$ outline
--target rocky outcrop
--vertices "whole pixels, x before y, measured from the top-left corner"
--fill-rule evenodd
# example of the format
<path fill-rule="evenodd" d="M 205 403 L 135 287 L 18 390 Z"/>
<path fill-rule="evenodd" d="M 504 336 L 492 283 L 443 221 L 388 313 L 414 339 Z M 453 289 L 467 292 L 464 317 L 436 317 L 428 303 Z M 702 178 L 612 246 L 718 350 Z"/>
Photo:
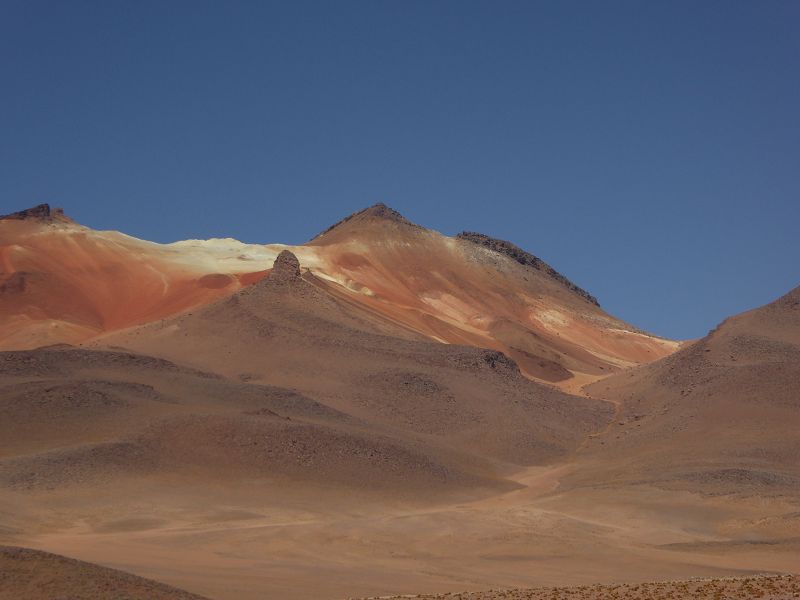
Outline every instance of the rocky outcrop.
<path fill-rule="evenodd" d="M 290 283 L 294 281 L 299 280 L 301 276 L 300 265 L 299 261 L 293 253 L 287 250 L 283 250 L 276 258 L 274 262 L 273 268 L 267 279 L 270 284 L 281 284 Z"/>
<path fill-rule="evenodd" d="M 485 247 L 491 250 L 507 256 L 524 266 L 543 272 L 592 304 L 599 306 L 598 299 L 572 282 L 539 258 L 529 253 L 510 242 L 498 239 L 476 232 L 465 231 L 460 233 L 456 237 Z"/>
<path fill-rule="evenodd" d="M 340 220 L 313 238 L 312 241 L 315 241 L 345 224 L 361 220 L 386 221 L 408 226 L 419 229 L 423 229 L 422 227 L 405 218 L 402 214 L 383 203 L 378 203 L 356 212 Z"/>
<path fill-rule="evenodd" d="M 44 222 L 73 222 L 64 213 L 62 208 L 51 208 L 49 204 L 43 203 L 28 209 L 0 216 L 0 220 L 36 220 Z"/>
<path fill-rule="evenodd" d="M 383 203 L 377 203 L 355 214 L 381 219 L 402 223 L 409 225 L 416 225 L 405 218 L 402 214 Z"/>

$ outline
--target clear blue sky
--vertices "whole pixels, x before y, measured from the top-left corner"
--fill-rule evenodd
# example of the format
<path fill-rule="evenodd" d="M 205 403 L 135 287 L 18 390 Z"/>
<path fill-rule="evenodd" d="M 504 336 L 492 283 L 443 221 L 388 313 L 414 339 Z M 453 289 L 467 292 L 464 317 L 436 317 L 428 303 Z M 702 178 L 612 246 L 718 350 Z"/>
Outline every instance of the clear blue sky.
<path fill-rule="evenodd" d="M 300 243 L 351 211 L 382 200 L 418 223 L 452 234 L 467 228 L 510 240 L 538 255 L 597 296 L 609 312 L 659 334 L 679 338 L 700 336 L 729 314 L 772 300 L 800 282 L 800 1 L 531 2 L 401 1 L 330 2 L 66 1 L 0 0 L 0 213 L 47 201 L 91 227 L 115 229 L 156 241 L 229 236 L 252 242 Z"/>

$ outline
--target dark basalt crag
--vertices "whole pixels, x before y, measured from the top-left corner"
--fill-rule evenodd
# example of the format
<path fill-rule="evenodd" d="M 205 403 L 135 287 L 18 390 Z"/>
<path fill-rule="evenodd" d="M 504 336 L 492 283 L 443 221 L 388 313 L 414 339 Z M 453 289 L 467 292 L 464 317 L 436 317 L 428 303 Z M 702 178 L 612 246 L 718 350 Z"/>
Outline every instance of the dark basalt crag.
<path fill-rule="evenodd" d="M 0 220 L 36 220 L 44 222 L 73 222 L 64 213 L 62 208 L 51 208 L 49 204 L 43 203 L 28 209 L 0 216 Z"/>
<path fill-rule="evenodd" d="M 532 268 L 545 273 L 550 277 L 563 285 L 573 292 L 595 305 L 600 306 L 597 298 L 575 284 L 537 257 L 527 252 L 510 242 L 498 239 L 476 232 L 465 231 L 458 234 L 456 238 L 472 242 L 509 257 L 524 266 Z"/>

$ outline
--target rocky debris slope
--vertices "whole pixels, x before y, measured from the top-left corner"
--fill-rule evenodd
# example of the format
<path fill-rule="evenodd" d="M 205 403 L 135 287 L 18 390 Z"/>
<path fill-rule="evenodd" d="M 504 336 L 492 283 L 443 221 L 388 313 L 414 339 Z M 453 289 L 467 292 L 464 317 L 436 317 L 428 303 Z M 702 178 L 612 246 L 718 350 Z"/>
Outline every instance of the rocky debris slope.
<path fill-rule="evenodd" d="M 545 262 L 510 242 L 498 239 L 476 232 L 465 231 L 458 234 L 455 238 L 469 241 L 510 257 L 520 264 L 545 273 L 594 305 L 599 306 L 598 299 L 572 282 Z"/>
<path fill-rule="evenodd" d="M 800 393 L 800 287 L 774 302 L 725 320 L 705 337 L 662 360 L 625 373 L 617 374 L 586 388 L 591 395 L 613 401 L 619 406 L 616 419 L 603 435 L 592 437 L 585 451 L 602 456 L 606 478 L 630 482 L 651 482 L 663 488 L 699 491 L 711 495 L 725 494 L 800 497 Z"/>

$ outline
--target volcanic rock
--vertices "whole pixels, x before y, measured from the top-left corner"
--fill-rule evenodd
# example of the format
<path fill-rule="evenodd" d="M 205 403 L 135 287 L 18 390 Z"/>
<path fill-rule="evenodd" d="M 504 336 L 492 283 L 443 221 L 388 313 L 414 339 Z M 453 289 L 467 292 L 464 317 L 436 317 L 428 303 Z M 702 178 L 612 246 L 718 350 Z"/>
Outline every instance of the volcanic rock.
<path fill-rule="evenodd" d="M 276 258 L 271 272 L 268 277 L 269 283 L 289 283 L 298 280 L 301 276 L 299 260 L 293 253 L 287 250 L 283 250 Z"/>
<path fill-rule="evenodd" d="M 59 221 L 64 222 L 72 222 L 69 218 L 64 215 L 63 209 L 59 208 L 51 208 L 46 202 L 33 207 L 5 215 L 0 216 L 0 220 L 37 220 L 47 222 Z"/>

